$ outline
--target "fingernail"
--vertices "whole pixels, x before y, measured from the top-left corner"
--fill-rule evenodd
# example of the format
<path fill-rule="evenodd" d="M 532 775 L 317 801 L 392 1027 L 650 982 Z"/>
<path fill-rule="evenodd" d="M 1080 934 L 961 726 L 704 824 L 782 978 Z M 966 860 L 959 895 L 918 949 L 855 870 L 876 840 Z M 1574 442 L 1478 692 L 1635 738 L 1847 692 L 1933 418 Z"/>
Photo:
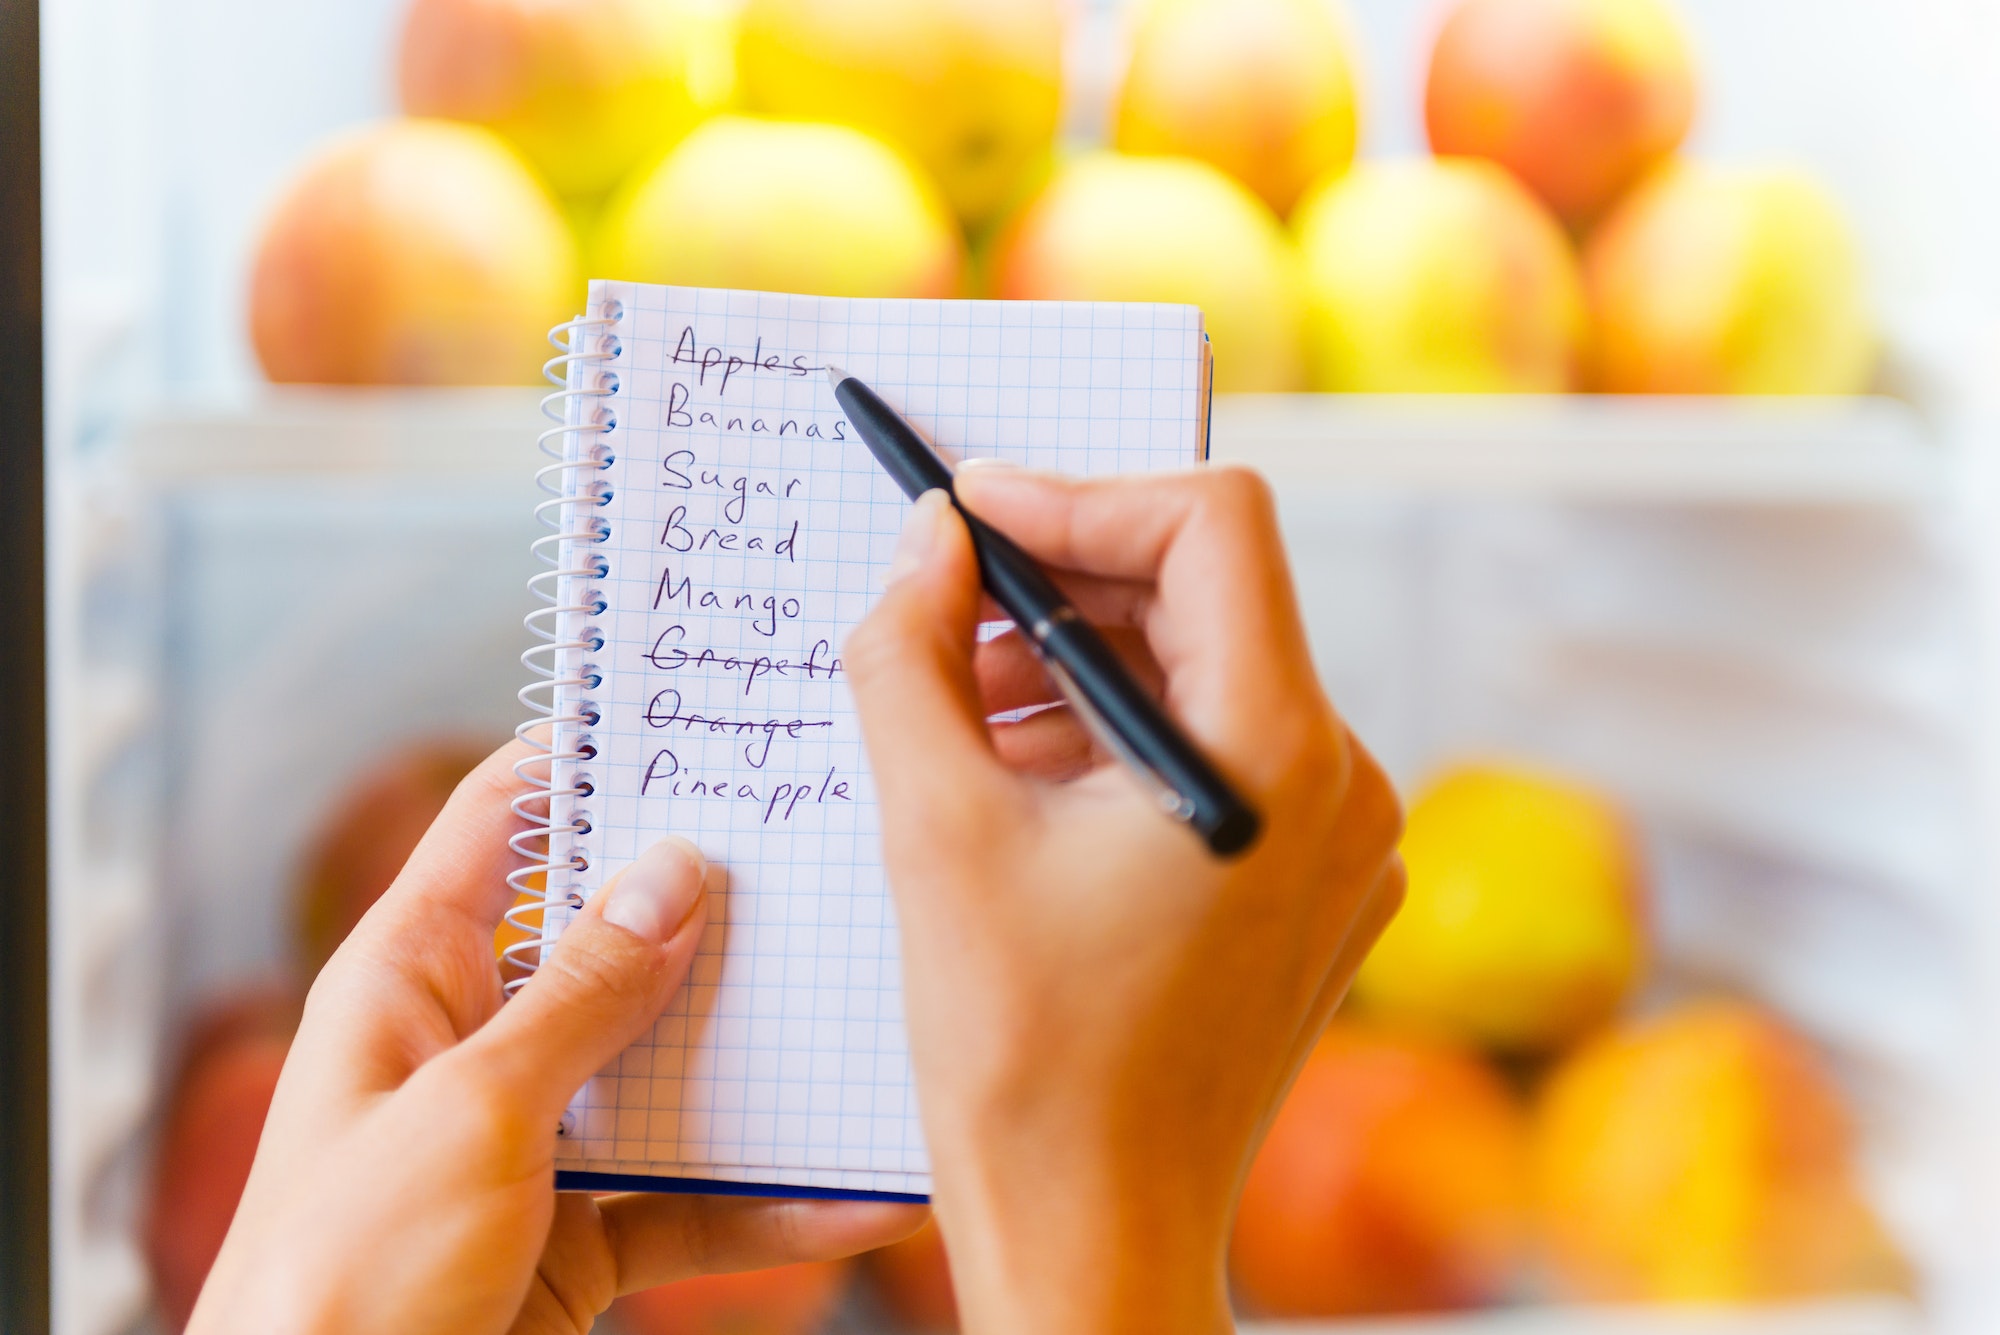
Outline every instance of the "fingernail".
<path fill-rule="evenodd" d="M 920 495 L 905 522 L 891 565 L 884 578 L 885 587 L 891 585 L 921 569 L 927 562 L 936 545 L 940 522 L 949 503 L 948 493 L 941 488 L 933 488 Z"/>
<path fill-rule="evenodd" d="M 700 898 L 707 868 L 706 858 L 694 844 L 680 836 L 670 836 L 652 845 L 618 875 L 609 888 L 610 898 L 603 912 L 604 919 L 652 942 L 662 944 L 671 939 L 693 911 Z"/>
<path fill-rule="evenodd" d="M 976 513 L 978 498 L 989 488 L 1028 485 L 1046 476 L 1011 460 L 999 458 L 966 459 L 959 465 L 958 478 L 959 500 Z"/>

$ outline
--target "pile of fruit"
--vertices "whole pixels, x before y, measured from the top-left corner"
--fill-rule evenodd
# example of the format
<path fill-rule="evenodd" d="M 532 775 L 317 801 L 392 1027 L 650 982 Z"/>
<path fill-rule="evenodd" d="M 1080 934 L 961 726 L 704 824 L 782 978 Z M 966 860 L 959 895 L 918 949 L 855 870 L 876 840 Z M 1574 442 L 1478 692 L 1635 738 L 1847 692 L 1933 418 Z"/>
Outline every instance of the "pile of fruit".
<path fill-rule="evenodd" d="M 1231 1260 L 1240 1306 L 1271 1317 L 1324 1317 L 1462 1308 L 1511 1301 L 1736 1303 L 1904 1288 L 1908 1273 L 1857 1183 L 1851 1114 L 1811 1044 L 1777 1015 L 1744 999 L 1709 995 L 1634 1003 L 1651 955 L 1643 870 L 1626 816 L 1596 792 L 1533 770 L 1478 765 L 1449 771 L 1413 802 L 1403 846 L 1409 896 L 1291 1091 L 1248 1177 Z M 913 1332 L 955 1329 L 944 1249 L 934 1228 L 868 1259 L 883 1304 Z M 709 1335 L 728 1327 L 633 1324 L 634 1332 Z M 773 1335 L 811 1335 L 814 1323 L 746 1326 Z"/>
<path fill-rule="evenodd" d="M 1904 1286 L 1905 1269 L 1859 1189 L 1849 1112 L 1811 1045 L 1776 1016 L 1743 1000 L 1705 996 L 1633 1007 L 1651 954 L 1643 871 L 1623 813 L 1587 789 L 1531 771 L 1478 766 L 1449 772 L 1413 803 L 1404 845 L 1409 897 L 1291 1092 L 1248 1178 L 1231 1260 L 1242 1307 L 1267 1316 L 1323 1316 L 1452 1308 L 1530 1298 L 1626 1301 L 1747 1301 Z M 193 1026 L 163 1120 L 144 1235 L 162 1315 L 170 1330 L 183 1324 L 232 1216 L 298 1013 L 295 985 L 252 988 L 220 1000 Z M 614 1310 L 623 1335 L 813 1335 L 856 1286 L 903 1331 L 951 1331 L 957 1323 L 943 1241 L 934 1227 L 866 1259 L 698 1279 L 627 1297 Z M 444 738 L 387 756 L 340 801 L 302 861 L 297 887 L 296 976 L 309 979 L 383 890 L 483 746 Z"/>
<path fill-rule="evenodd" d="M 272 380 L 346 383 L 495 384 L 532 378 L 543 331 L 579 307 L 582 276 L 851 296 L 1172 301 L 1204 308 L 1223 391 L 1855 393 L 1869 386 L 1876 349 L 1854 241 L 1829 194 L 1797 169 L 1707 166 L 1678 156 L 1696 107 L 1695 65 L 1669 0 L 1459 0 L 1438 30 L 1423 105 L 1435 157 L 1354 162 L 1361 111 L 1350 34 L 1332 0 L 1139 0 L 1107 145 L 1058 144 L 1064 89 L 1064 0 L 739 0 L 591 0 L 412 0 L 399 49 L 402 118 L 354 131 L 304 163 L 267 221 L 251 280 L 251 339 Z"/>
<path fill-rule="evenodd" d="M 371 905 L 386 891 L 460 780 L 492 749 L 489 742 L 455 737 L 424 740 L 385 756 L 357 779 L 331 810 L 301 858 L 294 886 L 293 961 L 275 978 L 238 987 L 210 1000 L 190 1024 L 168 1087 L 141 1232 L 159 1315 L 166 1331 L 182 1330 L 234 1216 L 309 984 Z"/>

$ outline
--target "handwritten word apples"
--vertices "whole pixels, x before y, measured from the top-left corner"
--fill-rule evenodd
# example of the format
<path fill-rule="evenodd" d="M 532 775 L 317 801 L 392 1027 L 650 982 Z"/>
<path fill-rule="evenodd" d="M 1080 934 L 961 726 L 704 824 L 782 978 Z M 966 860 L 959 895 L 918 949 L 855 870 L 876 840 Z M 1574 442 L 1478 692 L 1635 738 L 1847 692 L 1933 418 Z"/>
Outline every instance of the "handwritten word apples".
<path fill-rule="evenodd" d="M 394 879 L 461 779 L 482 761 L 491 748 L 468 739 L 439 738 L 423 741 L 385 756 L 356 779 L 323 821 L 305 856 L 299 885 L 296 926 L 300 960 L 307 978 L 313 977 Z"/>
<path fill-rule="evenodd" d="M 1465 0 L 1447 16 L 1434 46 L 1425 92 L 1425 115 L 1431 146 L 1437 154 L 1487 157 L 1510 169 L 1571 226 L 1587 224 L 1681 143 L 1692 121 L 1696 79 L 1687 39 L 1667 0 Z"/>
<path fill-rule="evenodd" d="M 1557 222 L 1507 173 L 1485 161 L 1460 158 L 1362 164 L 1314 190 L 1293 218 L 1307 272 L 1309 360 L 1315 389 L 1354 392 L 1559 392 L 1573 387 L 1582 353 L 1585 302 L 1574 256 Z"/>
<path fill-rule="evenodd" d="M 934 1219 L 909 1237 L 867 1255 L 865 1264 L 883 1306 L 902 1329 L 932 1335 L 960 1330 L 955 1294 L 943 1237 Z"/>
<path fill-rule="evenodd" d="M 1525 1115 L 1500 1077 L 1474 1054 L 1447 1043 L 1336 1021 L 1322 1038 L 1281 1109 L 1247 1179 L 1232 1244 L 1232 1264 L 1240 1289 L 1261 1313 L 1283 1316 L 1319 1316 L 1462 1307 L 1496 1299 L 1506 1291 L 1528 1235 L 1528 1132 Z"/>
<path fill-rule="evenodd" d="M 920 174 L 885 144 L 846 126 L 735 117 L 716 117 L 693 132 L 658 165 L 621 189 L 600 224 L 595 267 L 603 276 L 634 281 L 767 290 L 842 297 L 941 298 L 956 295 L 963 277 L 963 242 L 942 200 Z"/>
<path fill-rule="evenodd" d="M 1579 1049 L 1552 1075 L 1536 1118 L 1536 1173 L 1551 1275 L 1559 1293 L 1578 1300 L 1720 1302 L 1783 1299 L 1823 1293 L 1902 1287 L 1905 1270 L 1856 1185 L 1850 1116 L 1810 1046 L 1771 1015 L 1739 1002 L 1705 1002 L 1622 1026 Z"/>
<path fill-rule="evenodd" d="M 412 0 L 402 31 L 398 70 L 402 106 L 408 113 L 484 124 L 511 141 L 558 194 L 590 195 L 608 190 L 640 162 L 655 155 L 692 123 L 697 107 L 689 87 L 690 25 L 679 0 Z"/>
<path fill-rule="evenodd" d="M 298 1017 L 298 1000 L 282 990 L 252 990 L 217 1004 L 194 1024 L 169 1095 L 155 1154 L 150 1192 L 140 1230 L 159 1312 L 168 1330 L 183 1329 L 235 1213 Z"/>
<path fill-rule="evenodd" d="M 1354 997 L 1373 1014 L 1506 1052 L 1539 1053 L 1555 1049 L 1609 1018 L 1640 977 L 1647 944 L 1640 870 L 1624 817 L 1612 803 L 1584 787 L 1530 771 L 1469 766 L 1448 773 L 1419 795 L 1410 810 L 1401 850 L 1409 879 L 1405 903 L 1356 977 Z"/>
<path fill-rule="evenodd" d="M 848 1261 L 793 1264 L 773 1269 L 702 1276 L 627 1295 L 616 1302 L 610 1312 L 618 1330 L 628 1335 L 811 1335 L 820 1330 L 838 1303 L 850 1275 Z"/>
<path fill-rule="evenodd" d="M 1248 189 L 1207 164 L 1184 158 L 1136 156 L 1099 152 L 1068 163 L 1001 233 L 991 263 L 992 295 L 1005 299 L 1182 302 L 1202 307 L 1215 355 L 1215 387 L 1219 390 L 1287 390 L 1299 387 L 1298 256 L 1275 215 Z"/>
<path fill-rule="evenodd" d="M 478 127 L 429 119 L 383 123 L 340 138 L 312 157 L 289 186 L 263 229 L 250 281 L 251 338 L 264 371 L 273 381 L 436 385 L 517 383 L 535 379 L 547 352 L 546 330 L 571 314 L 581 295 L 573 243 L 559 211 L 522 160 L 497 135 Z"/>
<path fill-rule="evenodd" d="M 1651 179 L 1617 208 L 1589 238 L 1583 265 L 1594 321 L 1596 387 L 1615 393 L 1846 394 L 1868 388 L 1877 344 L 1856 243 L 1837 205 L 1811 177 L 1792 169 L 1727 168 L 1678 163 Z"/>
<path fill-rule="evenodd" d="M 983 226 L 1012 202 L 1052 149 L 1061 111 L 1063 5 L 1056 0 L 749 0 L 743 15 L 739 51 L 740 78 L 746 103 L 753 111 L 851 124 L 901 148 L 934 177 L 957 215 L 969 228 Z"/>
<path fill-rule="evenodd" d="M 1126 152 L 1181 154 L 1206 161 L 1245 183 L 1282 215 L 1289 212 L 1312 183 L 1345 167 L 1353 156 L 1357 137 L 1358 97 L 1347 37 L 1329 0 L 1155 0 L 1143 10 L 1134 37 L 1130 62 L 1115 110 L 1114 146 Z"/>

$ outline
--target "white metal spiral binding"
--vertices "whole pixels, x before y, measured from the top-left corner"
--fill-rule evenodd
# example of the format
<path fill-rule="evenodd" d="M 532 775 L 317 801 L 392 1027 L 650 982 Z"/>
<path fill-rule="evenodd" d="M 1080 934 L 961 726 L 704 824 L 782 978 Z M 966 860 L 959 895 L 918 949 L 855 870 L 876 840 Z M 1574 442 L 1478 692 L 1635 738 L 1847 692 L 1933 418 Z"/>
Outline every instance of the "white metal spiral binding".
<path fill-rule="evenodd" d="M 537 483 L 550 497 L 536 506 L 536 516 L 552 532 L 532 543 L 532 550 L 548 568 L 529 579 L 528 588 L 544 605 L 529 613 L 523 623 L 540 642 L 523 653 L 522 664 L 537 677 L 518 693 L 531 715 L 515 731 L 537 751 L 514 765 L 517 776 L 529 786 L 513 800 L 513 810 L 530 824 L 509 841 L 525 862 L 507 876 L 517 898 L 505 918 L 522 938 L 505 948 L 502 963 L 505 993 L 512 996 L 537 969 L 541 951 L 540 919 L 555 866 L 552 858 L 556 799 L 589 797 L 594 790 L 586 775 L 575 774 L 560 792 L 553 787 L 557 765 L 587 761 L 596 754 L 586 730 L 599 721 L 594 706 L 583 697 L 600 679 L 580 657 L 602 648 L 603 642 L 584 618 L 600 614 L 606 606 L 591 584 L 608 571 L 604 556 L 584 552 L 611 536 L 608 521 L 590 512 L 609 503 L 612 495 L 599 476 L 614 460 L 601 439 L 617 425 L 609 401 L 618 391 L 618 376 L 605 367 L 621 350 L 614 329 L 623 315 L 615 300 L 598 315 L 578 317 L 552 329 L 548 338 L 559 354 L 544 365 L 544 374 L 558 390 L 542 399 L 542 412 L 557 425 L 541 433 L 540 447 L 554 462 L 538 470 Z M 572 809 L 568 830 L 580 834 L 590 831 L 587 813 Z M 581 854 L 572 854 L 561 871 L 581 871 L 588 867 Z"/>

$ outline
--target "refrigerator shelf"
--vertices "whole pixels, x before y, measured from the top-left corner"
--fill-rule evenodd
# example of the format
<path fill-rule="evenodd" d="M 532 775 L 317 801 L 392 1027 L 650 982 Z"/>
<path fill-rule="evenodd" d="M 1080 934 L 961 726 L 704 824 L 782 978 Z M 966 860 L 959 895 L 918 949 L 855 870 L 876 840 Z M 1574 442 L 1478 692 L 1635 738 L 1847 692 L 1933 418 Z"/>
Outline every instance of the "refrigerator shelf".
<path fill-rule="evenodd" d="M 1951 456 L 1916 410 L 1884 396 L 1837 399 L 1622 398 L 1590 396 L 1349 396 L 1299 395 L 1220 396 L 1214 408 L 1214 456 L 1255 466 L 1285 492 L 1383 491 L 1597 500 L 1809 506 L 1913 506 L 1946 494 Z M 131 466 L 151 478 L 312 473 L 526 476 L 538 460 L 531 441 L 547 424 L 537 412 L 540 390 L 510 388 L 438 389 L 268 387 L 235 406 L 167 408 L 139 423 L 129 444 Z"/>
<path fill-rule="evenodd" d="M 1910 405 L 1887 397 L 1777 399 L 1722 397 L 1257 395 L 1219 397 L 1214 408 L 1214 457 L 1253 464 L 1285 488 L 1520 495 L 1582 500 L 1785 505 L 1903 506 L 1920 504 L 1945 494 L 1950 456 Z"/>

